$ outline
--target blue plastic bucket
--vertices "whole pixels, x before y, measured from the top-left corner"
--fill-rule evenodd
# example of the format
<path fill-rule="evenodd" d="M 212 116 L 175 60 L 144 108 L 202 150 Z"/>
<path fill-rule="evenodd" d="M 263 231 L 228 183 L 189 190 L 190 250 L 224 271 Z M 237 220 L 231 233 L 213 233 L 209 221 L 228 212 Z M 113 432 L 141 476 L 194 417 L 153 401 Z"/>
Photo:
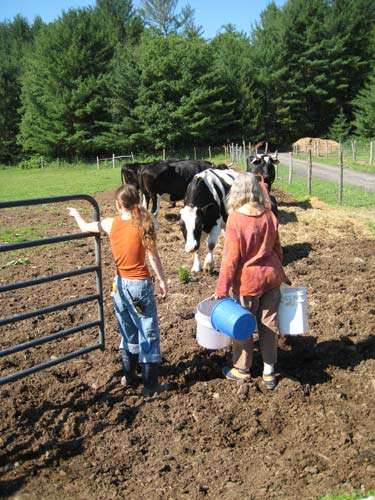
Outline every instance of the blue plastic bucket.
<path fill-rule="evenodd" d="M 231 298 L 226 298 L 219 301 L 213 308 L 211 312 L 211 323 L 215 329 L 237 340 L 245 340 L 251 337 L 256 327 L 256 319 L 254 315 Z"/>

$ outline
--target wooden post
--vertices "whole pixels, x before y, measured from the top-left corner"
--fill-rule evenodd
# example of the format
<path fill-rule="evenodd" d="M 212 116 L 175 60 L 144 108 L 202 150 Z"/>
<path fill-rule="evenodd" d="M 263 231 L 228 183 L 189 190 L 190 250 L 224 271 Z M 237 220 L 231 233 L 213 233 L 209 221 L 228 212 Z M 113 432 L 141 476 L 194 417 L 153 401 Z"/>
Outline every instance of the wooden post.
<path fill-rule="evenodd" d="M 269 153 L 268 152 L 268 142 L 266 142 L 265 147 L 265 154 Z"/>
<path fill-rule="evenodd" d="M 249 142 L 248 145 L 248 154 L 251 155 L 251 142 Z"/>
<path fill-rule="evenodd" d="M 246 172 L 246 144 L 244 139 L 243 142 L 243 158 L 244 168 Z"/>
<path fill-rule="evenodd" d="M 164 147 L 163 149 L 162 156 L 163 160 L 167 159 L 166 158 L 166 151 Z"/>
<path fill-rule="evenodd" d="M 41 156 L 41 167 L 43 170 L 44 166 L 44 158 L 45 157 Z"/>
<path fill-rule="evenodd" d="M 342 144 L 340 140 L 338 147 L 338 159 L 340 162 L 340 157 L 342 149 Z"/>
<path fill-rule="evenodd" d="M 289 165 L 288 180 L 289 185 L 293 184 L 292 183 L 293 167 L 293 154 L 294 153 L 290 152 L 290 161 Z"/>
<path fill-rule="evenodd" d="M 213 159 L 212 158 L 211 153 L 211 147 L 210 145 L 208 149 L 209 155 L 209 160 Z"/>
<path fill-rule="evenodd" d="M 339 201 L 342 206 L 343 200 L 343 159 L 343 154 L 341 150 L 340 155 L 340 166 L 339 164 L 340 170 L 339 189 Z"/>
<path fill-rule="evenodd" d="M 97 169 L 99 169 L 99 157 L 97 156 L 96 158 L 97 162 L 96 160 L 97 165 Z"/>
<path fill-rule="evenodd" d="M 311 195 L 312 193 L 312 152 L 310 147 L 309 151 L 308 168 L 308 194 Z"/>
<path fill-rule="evenodd" d="M 194 145 L 194 158 L 196 161 L 197 157 L 196 147 Z"/>
<path fill-rule="evenodd" d="M 134 156 L 133 152 L 131 152 L 132 162 L 133 164 L 134 162 Z"/>
<path fill-rule="evenodd" d="M 317 149 L 316 154 L 318 158 L 320 155 L 320 145 L 319 140 L 316 144 Z"/>
<path fill-rule="evenodd" d="M 356 142 L 354 139 L 352 142 L 351 140 L 352 150 L 352 156 L 353 162 L 355 162 L 356 156 Z"/>
<path fill-rule="evenodd" d="M 370 141 L 370 156 L 369 163 L 371 167 L 373 164 L 373 157 L 374 149 L 374 145 L 373 141 Z"/>
<path fill-rule="evenodd" d="M 325 155 L 327 159 L 328 157 L 328 141 L 325 141 L 326 151 L 326 155 Z"/>
<path fill-rule="evenodd" d="M 112 157 L 112 168 L 115 168 L 115 155 L 113 152 Z"/>

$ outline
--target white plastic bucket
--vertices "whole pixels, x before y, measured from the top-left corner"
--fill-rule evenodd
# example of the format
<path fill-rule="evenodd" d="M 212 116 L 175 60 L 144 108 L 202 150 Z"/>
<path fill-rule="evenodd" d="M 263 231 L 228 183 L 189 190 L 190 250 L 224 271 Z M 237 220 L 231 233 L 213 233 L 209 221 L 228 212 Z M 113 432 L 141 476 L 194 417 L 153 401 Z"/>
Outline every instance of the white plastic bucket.
<path fill-rule="evenodd" d="M 197 324 L 197 330 L 196 337 L 198 344 L 207 349 L 215 350 L 225 348 L 231 344 L 231 338 L 215 330 L 212 325 L 210 319 L 211 310 L 217 301 L 210 299 L 206 299 L 198 304 L 195 316 Z"/>
<path fill-rule="evenodd" d="M 278 313 L 279 328 L 281 335 L 302 335 L 307 333 L 308 328 L 307 292 L 305 287 L 284 287 L 280 287 L 281 297 Z"/>

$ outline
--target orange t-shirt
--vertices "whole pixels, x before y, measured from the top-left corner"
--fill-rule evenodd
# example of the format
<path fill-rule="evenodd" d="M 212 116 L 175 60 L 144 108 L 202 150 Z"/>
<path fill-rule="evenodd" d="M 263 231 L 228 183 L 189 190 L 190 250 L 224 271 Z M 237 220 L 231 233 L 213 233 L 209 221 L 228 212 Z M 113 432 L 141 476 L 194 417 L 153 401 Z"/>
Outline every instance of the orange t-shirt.
<path fill-rule="evenodd" d="M 142 279 L 147 278 L 151 275 L 145 262 L 145 249 L 142 241 L 140 229 L 135 225 L 131 219 L 127 220 L 123 220 L 118 216 L 114 217 L 109 237 L 111 247 L 116 267 L 117 273 L 120 277 L 130 279 Z"/>

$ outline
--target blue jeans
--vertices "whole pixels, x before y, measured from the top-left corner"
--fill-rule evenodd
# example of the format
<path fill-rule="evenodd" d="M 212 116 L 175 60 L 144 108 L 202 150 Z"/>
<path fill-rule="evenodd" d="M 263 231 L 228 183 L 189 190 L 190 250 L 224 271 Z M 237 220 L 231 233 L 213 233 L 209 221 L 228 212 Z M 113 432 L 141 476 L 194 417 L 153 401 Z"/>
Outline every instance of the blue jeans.
<path fill-rule="evenodd" d="M 112 294 L 115 314 L 119 325 L 121 336 L 120 349 L 124 349 L 133 354 L 139 354 L 139 363 L 161 363 L 160 344 L 160 336 L 158 322 L 156 305 L 153 286 L 151 279 L 130 280 L 116 276 L 114 280 L 113 292 Z M 138 313 L 133 303 L 137 298 L 140 302 L 142 307 L 142 313 Z"/>

